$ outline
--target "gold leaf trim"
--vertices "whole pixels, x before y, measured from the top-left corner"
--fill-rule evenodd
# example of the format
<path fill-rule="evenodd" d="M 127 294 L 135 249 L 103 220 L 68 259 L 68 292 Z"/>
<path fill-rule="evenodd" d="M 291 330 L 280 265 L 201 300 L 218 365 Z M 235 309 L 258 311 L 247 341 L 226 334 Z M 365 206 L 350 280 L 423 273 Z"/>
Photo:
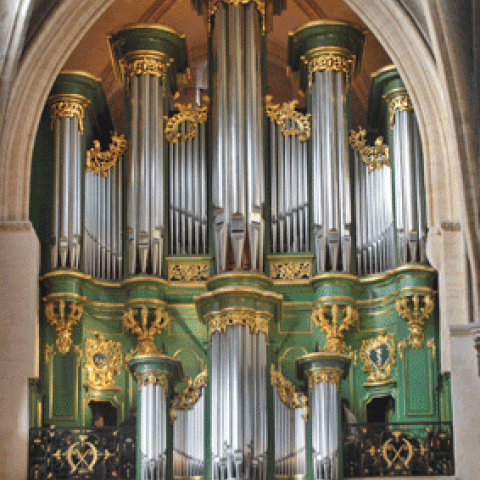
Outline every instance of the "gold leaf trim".
<path fill-rule="evenodd" d="M 301 141 L 306 142 L 311 136 L 311 127 L 310 120 L 311 114 L 304 115 L 295 110 L 298 100 L 293 100 L 289 102 L 285 102 L 281 105 L 272 103 L 272 95 L 266 95 L 265 100 L 265 107 L 266 115 L 279 126 L 282 134 L 287 137 L 298 136 Z M 288 129 L 285 121 L 290 120 L 297 125 L 297 128 L 292 128 Z"/>
<path fill-rule="evenodd" d="M 309 382 L 309 386 L 310 390 L 314 387 L 313 386 L 319 383 L 328 383 L 335 384 L 339 388 L 341 380 L 343 376 L 343 370 L 333 367 L 317 367 L 306 371 Z"/>
<path fill-rule="evenodd" d="M 166 372 L 162 370 L 150 370 L 148 371 L 136 372 L 134 376 L 137 382 L 139 388 L 150 385 L 157 386 L 161 386 L 165 388 L 164 393 L 167 397 L 168 395 L 169 378 L 171 376 Z"/>
<path fill-rule="evenodd" d="M 287 280 L 311 279 L 312 262 L 307 260 L 301 260 L 299 261 L 278 261 L 270 263 L 270 278 L 274 279 Z"/>
<path fill-rule="evenodd" d="M 228 308 L 221 311 L 209 313 L 205 315 L 205 321 L 209 324 L 210 338 L 216 332 L 224 333 L 227 327 L 235 325 L 240 326 L 248 326 L 252 334 L 265 333 L 268 337 L 268 326 L 273 317 L 269 312 L 259 311 L 249 308 L 235 308 Z"/>
<path fill-rule="evenodd" d="M 359 153 L 364 164 L 368 166 L 368 171 L 369 173 L 376 169 L 380 169 L 384 166 L 390 167 L 390 161 L 389 146 L 384 144 L 383 143 L 383 137 L 379 136 L 375 141 L 375 145 L 373 146 L 366 145 L 366 130 L 359 127 L 359 131 L 350 130 L 349 142 L 352 148 Z"/>
<path fill-rule="evenodd" d="M 202 387 L 207 387 L 207 382 L 208 374 L 206 368 L 192 380 L 190 377 L 185 377 L 184 381 L 187 381 L 187 386 L 183 389 L 182 393 L 175 396 L 171 402 L 172 406 L 170 410 L 170 416 L 172 423 L 178 418 L 174 415 L 176 410 L 189 410 L 194 406 L 200 397 L 202 392 Z"/>
<path fill-rule="evenodd" d="M 282 402 L 291 409 L 302 408 L 304 413 L 303 413 L 302 417 L 307 423 L 309 410 L 308 403 L 308 399 L 304 393 L 296 392 L 295 388 L 290 381 L 286 380 L 282 374 L 276 371 L 274 365 L 271 363 L 270 373 L 271 385 L 277 387 L 278 394 Z"/>
<path fill-rule="evenodd" d="M 208 262 L 182 263 L 168 263 L 168 280 L 173 281 L 204 281 L 209 278 L 210 268 L 210 263 Z"/>
<path fill-rule="evenodd" d="M 70 94 L 58 94 L 50 97 L 48 101 L 51 111 L 51 126 L 52 130 L 56 119 L 77 117 L 78 121 L 78 127 L 81 134 L 83 135 L 84 131 L 84 115 L 85 109 L 90 104 L 90 100 L 80 95 Z"/>
<path fill-rule="evenodd" d="M 86 151 L 86 167 L 85 172 L 92 172 L 95 174 L 100 174 L 104 177 L 107 177 L 108 172 L 117 162 L 119 157 L 121 157 L 125 152 L 127 148 L 127 141 L 122 133 L 119 137 L 115 132 L 112 136 L 112 143 L 109 144 L 109 150 L 104 152 L 101 151 L 100 141 L 96 140 L 93 141 L 94 147 Z"/>

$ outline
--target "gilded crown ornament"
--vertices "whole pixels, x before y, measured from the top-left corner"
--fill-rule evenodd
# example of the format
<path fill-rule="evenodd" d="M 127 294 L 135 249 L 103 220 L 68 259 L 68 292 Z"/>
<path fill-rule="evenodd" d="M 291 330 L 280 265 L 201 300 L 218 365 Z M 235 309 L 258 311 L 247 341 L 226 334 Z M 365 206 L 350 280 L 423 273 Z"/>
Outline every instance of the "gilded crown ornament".
<path fill-rule="evenodd" d="M 153 322 L 149 322 L 149 307 L 143 306 L 139 309 L 129 308 L 124 312 L 123 323 L 125 327 L 138 337 L 138 341 L 136 349 L 136 354 L 147 354 L 156 353 L 157 349 L 154 342 L 155 335 L 159 334 L 161 330 L 166 329 L 169 323 L 169 317 L 167 311 L 162 307 L 153 308 Z M 139 313 L 140 315 L 139 322 L 135 318 Z"/>
<path fill-rule="evenodd" d="M 86 167 L 85 172 L 92 172 L 95 174 L 100 174 L 104 177 L 107 177 L 108 171 L 116 164 L 118 159 L 124 154 L 127 148 L 127 141 L 124 135 L 117 136 L 116 131 L 112 136 L 112 143 L 109 144 L 109 150 L 102 152 L 100 143 L 97 139 L 93 141 L 94 146 L 86 152 Z"/>
<path fill-rule="evenodd" d="M 170 143 L 174 144 L 178 142 L 178 140 L 185 142 L 190 139 L 194 139 L 196 135 L 198 125 L 206 122 L 208 117 L 208 113 L 210 102 L 210 98 L 205 94 L 202 98 L 202 105 L 195 107 L 190 103 L 186 104 L 178 103 L 174 103 L 174 109 L 178 110 L 178 112 L 167 120 L 165 131 L 166 138 Z M 180 133 L 179 128 L 182 123 L 188 124 L 188 131 Z"/>
<path fill-rule="evenodd" d="M 272 363 L 270 370 L 271 385 L 277 387 L 279 397 L 285 405 L 292 409 L 302 408 L 304 413 L 303 413 L 302 417 L 306 422 L 308 419 L 308 414 L 309 410 L 308 403 L 308 399 L 306 395 L 300 392 L 296 392 L 295 388 L 290 381 L 286 380 L 282 374 L 276 371 L 274 366 Z"/>
<path fill-rule="evenodd" d="M 418 349 L 422 347 L 424 340 L 423 325 L 425 320 L 429 318 L 433 311 L 435 306 L 433 297 L 430 295 L 421 296 L 417 294 L 410 296 L 405 296 L 397 299 L 395 304 L 398 313 L 403 319 L 407 320 L 410 329 L 409 342 L 413 348 Z M 423 301 L 425 307 L 421 308 L 420 307 L 421 298 Z M 409 305 L 410 301 L 413 303 L 413 312 Z"/>
<path fill-rule="evenodd" d="M 344 333 L 358 320 L 358 312 L 356 308 L 350 305 L 346 305 L 344 309 L 337 303 L 332 305 L 320 305 L 315 308 L 312 314 L 312 318 L 316 326 L 327 335 L 327 341 L 324 348 L 331 353 L 341 354 L 346 350 L 347 346 L 344 337 Z"/>
<path fill-rule="evenodd" d="M 384 166 L 390 167 L 390 158 L 388 145 L 383 144 L 383 137 L 379 136 L 375 141 L 374 146 L 366 145 L 366 130 L 359 127 L 359 131 L 350 130 L 349 142 L 352 148 L 359 153 L 364 164 L 368 166 L 368 171 L 369 173 L 376 169 L 380 169 Z"/>
<path fill-rule="evenodd" d="M 61 354 L 65 354 L 69 351 L 72 344 L 71 333 L 72 328 L 81 318 L 84 306 L 74 301 L 68 303 L 68 316 L 67 313 L 67 303 L 64 299 L 58 301 L 50 301 L 45 306 L 45 313 L 47 320 L 57 331 L 57 336 L 56 345 L 58 350 Z"/>
<path fill-rule="evenodd" d="M 303 115 L 303 114 L 295 110 L 298 100 L 293 100 L 289 102 L 286 102 L 281 105 L 272 103 L 272 95 L 265 95 L 265 108 L 266 114 L 271 120 L 276 122 L 279 127 L 282 134 L 287 137 L 298 136 L 300 141 L 306 142 L 311 136 L 310 114 Z M 287 121 L 290 120 L 297 127 L 287 127 Z"/>
<path fill-rule="evenodd" d="M 106 341 L 104 335 L 97 333 L 97 339 L 85 339 L 85 367 L 87 374 L 88 387 L 98 390 L 108 390 L 115 389 L 115 377 L 119 375 L 122 362 L 122 347 L 120 342 L 116 342 L 112 340 Z"/>
<path fill-rule="evenodd" d="M 182 393 L 175 396 L 171 402 L 172 406 L 170 410 L 170 417 L 172 422 L 176 420 L 175 411 L 178 410 L 188 410 L 194 406 L 200 397 L 202 392 L 202 387 L 207 387 L 207 381 L 208 375 L 206 368 L 194 378 L 186 377 L 183 380 L 187 382 L 187 386 L 183 389 Z"/>

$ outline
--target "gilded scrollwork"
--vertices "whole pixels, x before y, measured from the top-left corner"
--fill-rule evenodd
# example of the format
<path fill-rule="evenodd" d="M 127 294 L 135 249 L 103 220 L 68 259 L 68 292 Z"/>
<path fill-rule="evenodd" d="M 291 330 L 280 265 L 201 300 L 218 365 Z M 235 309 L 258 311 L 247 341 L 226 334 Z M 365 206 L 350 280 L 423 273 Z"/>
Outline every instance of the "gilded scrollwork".
<path fill-rule="evenodd" d="M 162 370 L 150 370 L 137 372 L 134 375 L 137 382 L 138 387 L 141 388 L 150 385 L 156 386 L 160 386 L 164 388 L 164 394 L 168 397 L 168 391 L 170 374 Z"/>
<path fill-rule="evenodd" d="M 135 76 L 145 75 L 149 75 L 160 78 L 163 84 L 165 81 L 172 59 L 169 59 L 164 55 L 157 52 L 148 52 L 142 53 L 140 50 L 139 52 L 135 52 L 130 56 L 120 59 L 119 65 L 122 75 L 126 82 L 127 88 L 129 88 L 131 78 Z"/>
<path fill-rule="evenodd" d="M 283 280 L 296 280 L 307 279 L 311 278 L 312 262 L 304 260 L 300 260 L 298 261 L 276 261 L 270 263 L 270 278 L 274 279 Z"/>
<path fill-rule="evenodd" d="M 402 88 L 396 91 L 391 94 L 386 94 L 382 97 L 388 102 L 389 110 L 389 123 L 390 129 L 393 129 L 395 122 L 395 115 L 396 111 L 413 111 L 413 105 L 409 96 L 406 90 Z"/>
<path fill-rule="evenodd" d="M 161 330 L 166 329 L 169 323 L 169 318 L 168 313 L 163 307 L 151 308 L 144 306 L 139 309 L 129 308 L 124 312 L 123 323 L 125 327 L 138 337 L 138 341 L 136 351 L 139 354 L 145 354 L 156 353 L 157 349 L 154 342 L 155 335 L 159 334 Z M 153 310 L 153 321 L 149 322 L 149 310 Z M 140 317 L 139 321 L 135 320 L 135 317 L 140 313 Z"/>
<path fill-rule="evenodd" d="M 170 410 L 170 417 L 172 422 L 176 420 L 175 411 L 178 410 L 188 410 L 194 406 L 200 397 L 202 392 L 202 387 L 207 387 L 207 381 L 208 375 L 206 367 L 204 370 L 193 379 L 189 377 L 185 377 L 183 381 L 187 381 L 187 386 L 183 389 L 182 393 L 175 396 L 171 402 L 172 406 Z"/>
<path fill-rule="evenodd" d="M 315 72 L 322 71 L 329 71 L 344 72 L 346 75 L 346 84 L 348 89 L 349 87 L 356 59 L 356 56 L 346 51 L 345 54 L 340 54 L 335 50 L 329 51 L 329 48 L 323 48 L 319 54 L 314 56 L 304 57 L 303 60 L 307 65 L 308 69 L 308 86 L 310 90 L 313 83 L 313 76 Z"/>
<path fill-rule="evenodd" d="M 88 387 L 98 390 L 102 390 L 113 389 L 115 385 L 115 377 L 119 375 L 122 362 L 122 347 L 120 342 L 116 342 L 112 340 L 106 341 L 104 335 L 97 333 L 97 339 L 85 339 L 85 368 L 87 375 Z"/>
<path fill-rule="evenodd" d="M 347 347 L 344 337 L 344 333 L 358 320 L 358 310 L 350 305 L 346 305 L 343 309 L 339 304 L 327 305 L 318 305 L 314 310 L 312 314 L 312 319 L 317 327 L 323 332 L 326 333 L 327 341 L 324 348 L 331 353 L 343 353 Z"/>
<path fill-rule="evenodd" d="M 271 385 L 277 387 L 279 397 L 284 404 L 291 409 L 302 408 L 304 413 L 303 413 L 302 417 L 306 422 L 308 419 L 309 408 L 308 405 L 308 399 L 306 395 L 300 392 L 296 392 L 295 388 L 290 381 L 286 380 L 281 373 L 277 372 L 273 364 L 272 363 L 270 370 Z"/>
<path fill-rule="evenodd" d="M 112 143 L 109 144 L 109 150 L 102 152 L 100 143 L 97 139 L 93 141 L 94 146 L 86 152 L 86 167 L 85 172 L 92 172 L 95 174 L 100 174 L 104 177 L 107 177 L 108 171 L 116 164 L 118 160 L 125 152 L 127 148 L 127 141 L 124 135 L 118 136 L 115 132 L 112 136 Z"/>
<path fill-rule="evenodd" d="M 210 266 L 209 262 L 184 262 L 180 263 L 168 263 L 168 279 L 171 281 L 204 281 L 208 279 L 210 271 Z"/>
<path fill-rule="evenodd" d="M 363 365 L 363 371 L 368 374 L 367 385 L 380 385 L 391 381 L 391 376 L 392 368 L 395 364 L 395 353 L 396 349 L 395 338 L 393 334 L 387 334 L 382 330 L 377 336 L 363 341 L 360 350 L 360 355 Z"/>
<path fill-rule="evenodd" d="M 375 141 L 374 146 L 366 145 L 366 130 L 359 127 L 359 131 L 350 130 L 349 142 L 352 148 L 359 153 L 364 164 L 368 166 L 368 171 L 369 173 L 376 169 L 380 169 L 384 166 L 390 167 L 390 157 L 388 145 L 383 144 L 383 137 L 379 136 Z"/>
<path fill-rule="evenodd" d="M 239 308 L 228 308 L 221 311 L 209 313 L 205 315 L 205 319 L 210 328 L 210 337 L 216 332 L 225 332 L 227 327 L 235 325 L 244 326 L 248 326 L 250 329 L 252 334 L 264 333 L 268 336 L 268 327 L 270 320 L 274 317 L 270 313 L 247 308 L 237 307 Z"/>
<path fill-rule="evenodd" d="M 328 383 L 335 384 L 338 388 L 344 373 L 341 369 L 333 367 L 317 367 L 306 371 L 309 382 L 309 387 L 311 390 L 315 384 L 322 383 Z"/>
<path fill-rule="evenodd" d="M 190 103 L 186 104 L 178 103 L 174 103 L 174 109 L 179 111 L 177 113 L 168 119 L 165 128 L 165 137 L 172 145 L 180 141 L 185 142 L 190 139 L 194 139 L 199 125 L 207 121 L 210 102 L 209 96 L 205 95 L 202 98 L 202 104 L 199 106 L 194 106 Z M 188 124 L 188 131 L 184 132 L 179 131 L 179 128 L 182 123 Z"/>
<path fill-rule="evenodd" d="M 311 134 L 310 114 L 305 115 L 295 110 L 298 100 L 293 100 L 289 102 L 286 102 L 281 105 L 272 103 L 272 95 L 266 95 L 265 100 L 265 105 L 266 115 L 273 121 L 275 121 L 280 128 L 281 133 L 285 136 L 298 136 L 301 141 L 305 142 L 310 138 Z M 289 119 L 297 127 L 288 128 L 286 123 Z"/>
<path fill-rule="evenodd" d="M 76 301 L 68 302 L 68 316 L 67 313 L 67 303 L 64 299 L 58 301 L 49 301 L 45 306 L 45 314 L 48 322 L 56 329 L 57 335 L 56 345 L 58 350 L 61 354 L 65 354 L 69 351 L 72 344 L 71 333 L 72 328 L 81 318 L 83 311 L 83 306 Z"/>
<path fill-rule="evenodd" d="M 429 318 L 434 309 L 435 305 L 433 297 L 430 295 L 426 295 L 422 297 L 424 307 L 420 308 L 421 295 L 416 294 L 412 296 L 404 296 L 397 299 L 395 304 L 398 313 L 403 319 L 407 320 L 410 330 L 409 341 L 413 348 L 417 349 L 422 347 L 424 340 L 423 325 L 425 320 Z M 413 312 L 409 305 L 410 301 L 413 303 Z"/>
<path fill-rule="evenodd" d="M 60 94 L 49 97 L 48 104 L 49 102 L 51 113 L 51 127 L 53 128 L 56 119 L 77 117 L 78 121 L 78 127 L 81 134 L 84 134 L 84 117 L 85 110 L 90 103 L 90 100 L 80 95 L 70 94 Z"/>

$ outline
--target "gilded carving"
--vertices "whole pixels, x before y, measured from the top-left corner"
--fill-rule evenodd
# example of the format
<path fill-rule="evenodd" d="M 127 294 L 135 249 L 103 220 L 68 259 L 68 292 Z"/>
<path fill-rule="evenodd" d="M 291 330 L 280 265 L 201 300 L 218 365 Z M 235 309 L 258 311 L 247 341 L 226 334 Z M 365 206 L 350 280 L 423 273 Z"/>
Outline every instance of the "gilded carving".
<path fill-rule="evenodd" d="M 130 79 L 134 76 L 147 75 L 151 75 L 160 78 L 163 84 L 165 82 L 166 76 L 172 60 L 168 60 L 166 56 L 161 54 L 158 52 L 146 52 L 143 54 L 140 52 L 134 52 L 134 55 L 124 58 L 119 61 L 119 65 L 122 73 L 122 77 L 126 79 L 127 87 L 128 89 L 130 83 Z"/>
<path fill-rule="evenodd" d="M 413 111 L 413 106 L 410 97 L 406 91 L 407 90 L 402 88 L 392 93 L 387 93 L 382 97 L 388 102 L 389 110 L 389 121 L 390 129 L 393 129 L 395 121 L 395 111 Z"/>
<path fill-rule="evenodd" d="M 112 143 L 109 144 L 109 150 L 104 152 L 101 151 L 100 141 L 96 140 L 93 141 L 94 146 L 86 152 L 86 167 L 85 172 L 92 172 L 95 174 L 100 174 L 104 177 L 107 177 L 108 171 L 116 164 L 118 159 L 124 154 L 127 148 L 127 141 L 124 135 L 117 136 L 116 131 L 112 136 Z"/>
<path fill-rule="evenodd" d="M 364 164 L 368 166 L 368 171 L 369 173 L 376 169 L 380 169 L 384 166 L 390 167 L 389 147 L 383 143 L 383 137 L 379 136 L 375 141 L 374 146 L 366 145 L 366 130 L 359 127 L 359 131 L 350 130 L 349 142 L 352 148 L 359 153 Z"/>
<path fill-rule="evenodd" d="M 51 114 L 51 124 L 52 130 L 56 119 L 77 117 L 78 121 L 78 127 L 81 134 L 84 134 L 84 112 L 86 107 L 90 104 L 91 101 L 80 95 L 70 94 L 61 94 L 57 95 L 50 96 L 48 103 L 50 104 Z"/>
<path fill-rule="evenodd" d="M 311 278 L 311 271 L 312 261 L 302 260 L 300 261 L 278 261 L 270 263 L 270 278 L 274 279 L 285 280 L 294 280 L 307 279 Z"/>
<path fill-rule="evenodd" d="M 394 334 L 386 334 L 383 329 L 377 336 L 363 341 L 360 350 L 360 355 L 363 365 L 363 371 L 368 374 L 367 385 L 380 385 L 391 381 L 391 374 L 392 368 L 395 364 L 395 352 L 396 348 Z"/>
<path fill-rule="evenodd" d="M 168 119 L 165 128 L 165 134 L 166 138 L 170 143 L 174 144 L 178 142 L 178 140 L 185 142 L 190 139 L 194 139 L 196 135 L 198 125 L 206 122 L 208 117 L 208 113 L 210 102 L 210 98 L 206 94 L 202 98 L 202 105 L 193 107 L 191 103 L 185 104 L 175 103 L 173 108 L 179 111 L 177 113 Z M 188 123 L 188 131 L 184 133 L 179 131 L 179 128 L 182 123 Z"/>
<path fill-rule="evenodd" d="M 413 348 L 417 349 L 422 347 L 424 342 L 423 325 L 425 320 L 429 318 L 435 307 L 434 300 L 431 295 L 427 295 L 423 296 L 424 307 L 420 309 L 420 295 L 416 294 L 412 296 L 406 296 L 398 298 L 395 303 L 398 314 L 404 319 L 407 320 L 410 330 L 409 341 Z M 410 301 L 413 302 L 413 311 L 408 305 Z"/>
<path fill-rule="evenodd" d="M 316 52 L 312 52 L 307 58 L 303 57 L 303 61 L 308 65 L 308 85 L 311 89 L 313 82 L 313 74 L 318 71 L 329 71 L 344 72 L 346 75 L 346 81 L 347 89 L 349 86 L 355 63 L 356 56 L 347 51 L 343 55 L 338 53 L 336 49 L 331 51 L 327 48 L 318 51 L 318 55 L 312 56 Z"/>
<path fill-rule="evenodd" d="M 71 333 L 72 328 L 80 319 L 83 312 L 83 305 L 80 304 L 74 301 L 68 303 L 68 308 L 69 312 L 67 316 L 66 313 L 67 302 L 63 300 L 51 301 L 45 305 L 45 313 L 47 320 L 57 331 L 57 337 L 56 344 L 58 351 L 62 354 L 68 353 L 72 344 Z"/>
<path fill-rule="evenodd" d="M 132 308 L 129 308 L 124 312 L 123 323 L 125 327 L 138 337 L 138 341 L 136 351 L 139 354 L 148 354 L 158 352 L 154 342 L 155 335 L 159 334 L 161 330 L 166 329 L 169 323 L 169 319 L 168 312 L 162 307 L 152 308 L 154 318 L 149 327 L 149 307 L 143 306 L 140 310 Z M 138 313 L 140 313 L 140 321 L 134 320 Z"/>
<path fill-rule="evenodd" d="M 204 281 L 208 279 L 210 271 L 210 266 L 209 262 L 193 262 L 189 263 L 184 262 L 180 263 L 168 263 L 168 279 L 172 281 Z"/>
<path fill-rule="evenodd" d="M 327 341 L 324 348 L 331 353 L 343 353 L 347 347 L 344 337 L 344 333 L 358 320 L 358 310 L 351 305 L 347 305 L 342 309 L 338 303 L 331 305 L 320 305 L 315 308 L 312 314 L 312 319 L 318 328 L 327 335 Z"/>
<path fill-rule="evenodd" d="M 344 372 L 341 369 L 333 367 L 317 367 L 307 371 L 306 373 L 309 381 L 309 387 L 311 390 L 315 384 L 322 383 L 328 383 L 335 384 L 339 388 L 342 377 Z"/>
<path fill-rule="evenodd" d="M 208 375 L 206 367 L 204 370 L 193 379 L 189 377 L 185 377 L 184 381 L 187 381 L 187 386 L 183 389 L 182 393 L 175 396 L 171 401 L 172 405 L 170 412 L 170 417 L 172 422 L 176 420 L 175 411 L 178 410 L 188 410 L 194 406 L 200 397 L 202 392 L 202 387 L 207 387 L 207 379 Z"/>
<path fill-rule="evenodd" d="M 274 366 L 272 363 L 270 370 L 271 385 L 277 387 L 278 394 L 282 402 L 291 409 L 302 408 L 304 413 L 303 413 L 302 417 L 306 422 L 308 419 L 308 414 L 309 410 L 308 403 L 308 399 L 305 394 L 296 391 L 292 383 L 284 378 L 282 374 L 276 371 Z"/>
<path fill-rule="evenodd" d="M 166 372 L 162 370 L 150 370 L 146 371 L 136 372 L 134 376 L 137 382 L 139 388 L 150 385 L 156 386 L 160 386 L 164 388 L 164 393 L 167 397 L 168 393 L 169 379 L 170 375 Z"/>
<path fill-rule="evenodd" d="M 205 315 L 205 319 L 208 323 L 210 328 L 210 337 L 217 331 L 223 333 L 226 331 L 227 326 L 237 325 L 241 326 L 243 325 L 249 327 L 252 334 L 265 333 L 268 337 L 268 326 L 270 321 L 273 317 L 271 313 L 256 310 L 249 308 L 240 308 L 230 308 L 217 312 L 213 312 Z"/>
<path fill-rule="evenodd" d="M 119 375 L 122 362 L 122 356 L 121 343 L 112 340 L 106 341 L 102 334 L 97 334 L 97 339 L 85 339 L 85 367 L 87 374 L 88 387 L 99 390 L 113 389 L 115 385 L 115 377 Z"/>
<path fill-rule="evenodd" d="M 272 95 L 266 95 L 265 100 L 265 108 L 267 116 L 279 126 L 282 134 L 287 137 L 298 136 L 300 141 L 306 142 L 311 136 L 310 114 L 305 115 L 295 110 L 298 100 L 293 100 L 289 102 L 286 102 L 281 105 L 272 103 Z M 288 129 L 287 125 L 287 119 L 297 126 Z"/>

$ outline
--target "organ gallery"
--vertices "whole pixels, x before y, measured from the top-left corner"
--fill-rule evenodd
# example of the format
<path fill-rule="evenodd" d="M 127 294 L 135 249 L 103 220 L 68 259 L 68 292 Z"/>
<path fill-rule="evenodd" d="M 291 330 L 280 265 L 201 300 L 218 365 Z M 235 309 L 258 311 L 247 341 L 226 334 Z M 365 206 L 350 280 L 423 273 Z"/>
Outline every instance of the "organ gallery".
<path fill-rule="evenodd" d="M 53 470 L 53 478 L 100 478 L 250 480 L 304 478 L 322 480 L 389 474 L 452 474 L 449 378 L 440 375 L 436 271 L 425 261 L 427 227 L 421 139 L 411 99 L 394 65 L 376 71 L 372 79 L 366 126 L 352 126 L 350 118 L 351 89 L 361 67 L 365 37 L 361 27 L 341 21 L 317 20 L 301 25 L 288 36 L 289 74 L 300 90 L 298 97 L 281 103 L 268 91 L 266 39 L 273 18 L 285 9 L 282 1 L 194 1 L 194 9 L 204 18 L 208 36 L 208 82 L 198 86 L 190 78 L 186 35 L 162 24 L 127 25 L 109 34 L 107 39 L 116 78 L 124 84 L 124 134 L 115 132 L 100 81 L 84 71 L 60 72 L 44 109 L 34 153 L 34 165 L 49 173 L 39 180 L 49 185 L 49 194 L 41 200 L 42 294 L 40 345 L 41 380 L 30 385 L 31 427 L 30 475 L 36 479 Z M 348 427 L 341 400 L 347 398 L 356 427 Z M 195 92 L 186 102 L 177 91 Z M 127 443 L 124 428 L 131 421 Z M 377 424 L 382 436 L 368 425 Z M 93 428 L 100 417 L 105 425 Z"/>

